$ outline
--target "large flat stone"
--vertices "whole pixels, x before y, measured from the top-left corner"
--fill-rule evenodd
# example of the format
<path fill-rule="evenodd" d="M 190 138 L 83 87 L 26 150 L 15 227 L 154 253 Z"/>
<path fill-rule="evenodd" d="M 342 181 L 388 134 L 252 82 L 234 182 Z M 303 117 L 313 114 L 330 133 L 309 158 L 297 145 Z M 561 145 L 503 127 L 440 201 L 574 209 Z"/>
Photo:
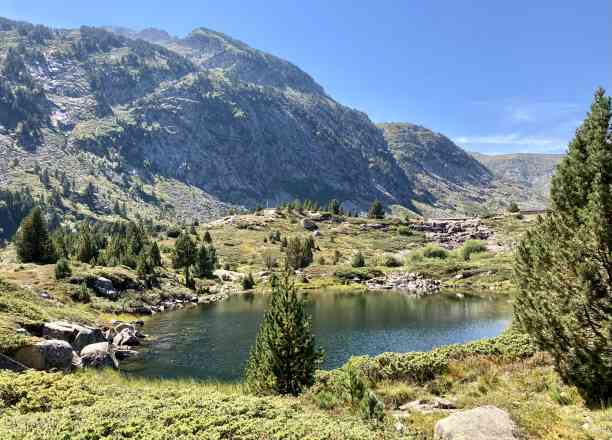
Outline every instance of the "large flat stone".
<path fill-rule="evenodd" d="M 434 440 L 519 440 L 519 435 L 518 428 L 506 412 L 494 406 L 484 406 L 469 410 L 457 412 L 437 422 L 434 431 Z"/>

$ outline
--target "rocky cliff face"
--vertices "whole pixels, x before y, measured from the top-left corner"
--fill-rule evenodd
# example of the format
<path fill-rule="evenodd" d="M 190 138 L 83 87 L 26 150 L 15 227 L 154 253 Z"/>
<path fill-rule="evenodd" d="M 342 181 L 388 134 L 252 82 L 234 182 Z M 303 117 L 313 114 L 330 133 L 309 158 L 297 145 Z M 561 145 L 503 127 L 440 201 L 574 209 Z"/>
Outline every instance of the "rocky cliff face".
<path fill-rule="evenodd" d="M 510 178 L 505 174 L 497 174 L 487 167 L 488 163 L 478 161 L 443 135 L 417 125 L 406 123 L 386 123 L 380 125 L 392 153 L 400 166 L 415 188 L 415 202 L 421 211 L 429 215 L 445 216 L 452 213 L 467 214 L 478 214 L 484 211 L 491 212 L 507 207 L 513 200 L 525 208 L 537 208 L 546 206 L 547 202 L 546 197 L 539 193 L 534 193 L 530 185 L 524 180 Z"/>
<path fill-rule="evenodd" d="M 523 153 L 499 155 L 488 155 L 473 153 L 472 154 L 476 159 L 492 171 L 497 178 L 513 181 L 526 186 L 544 197 L 548 198 L 550 189 L 550 181 L 557 165 L 564 156 L 560 154 L 529 154 Z"/>
<path fill-rule="evenodd" d="M 32 179 L 26 171 L 36 163 L 67 174 L 80 186 L 93 179 L 103 208 L 116 198 L 138 205 L 170 205 L 183 213 L 195 215 L 205 202 L 213 208 L 214 200 L 243 205 L 280 201 L 299 197 L 324 201 L 334 197 L 362 209 L 377 198 L 387 203 L 411 204 L 412 185 L 393 158 L 381 133 L 364 114 L 336 103 L 312 78 L 290 63 L 257 50 L 220 33 L 198 28 L 182 40 L 152 28 L 138 33 L 120 29 L 113 31 L 84 27 L 77 30 L 56 30 L 3 19 L 0 24 L 0 86 L 7 90 L 1 103 L 0 153 L 5 160 L 3 184 L 17 185 Z M 5 109 L 22 107 L 23 112 L 10 120 Z M 182 194 L 167 194 L 170 186 Z M 8 171 L 7 162 L 19 162 Z M 20 94 L 22 89 L 29 90 L 24 98 Z M 69 164 L 81 161 L 77 168 Z"/>

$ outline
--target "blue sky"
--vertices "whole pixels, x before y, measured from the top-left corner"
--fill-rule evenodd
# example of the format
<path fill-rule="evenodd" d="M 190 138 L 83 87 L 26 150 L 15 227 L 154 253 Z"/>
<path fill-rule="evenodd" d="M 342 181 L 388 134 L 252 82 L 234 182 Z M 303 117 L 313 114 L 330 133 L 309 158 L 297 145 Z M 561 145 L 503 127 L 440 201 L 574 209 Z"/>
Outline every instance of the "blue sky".
<path fill-rule="evenodd" d="M 373 121 L 407 121 L 423 125 L 448 136 L 467 149 L 490 153 L 511 152 L 562 152 L 588 108 L 594 89 L 600 84 L 612 93 L 612 0 L 517 0 L 510 2 L 493 1 L 389 0 L 368 1 L 322 0 L 213 1 L 201 0 L 107 0 L 100 2 L 73 0 L 49 0 L 0 0 L 0 15 L 58 27 L 76 27 L 82 24 L 124 26 L 134 28 L 159 27 L 181 37 L 199 25 L 224 32 L 253 46 L 291 61 L 309 73 L 338 101 L 368 113 Z"/>

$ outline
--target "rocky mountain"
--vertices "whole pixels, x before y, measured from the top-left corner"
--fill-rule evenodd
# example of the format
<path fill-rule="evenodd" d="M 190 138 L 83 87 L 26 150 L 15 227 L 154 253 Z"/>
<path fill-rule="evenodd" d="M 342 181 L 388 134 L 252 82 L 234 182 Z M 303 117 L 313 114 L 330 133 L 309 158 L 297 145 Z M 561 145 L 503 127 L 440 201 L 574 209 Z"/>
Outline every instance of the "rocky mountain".
<path fill-rule="evenodd" d="M 510 176 L 490 168 L 488 163 L 477 160 L 473 155 L 469 154 L 445 136 L 420 126 L 408 123 L 385 123 L 379 125 L 398 164 L 413 183 L 416 203 L 421 212 L 431 215 L 447 215 L 452 213 L 471 214 L 502 209 L 514 201 L 526 208 L 537 208 L 546 206 L 547 200 L 542 194 L 533 192 L 528 181 L 510 178 Z M 532 169 L 528 169 L 525 174 L 531 176 Z"/>
<path fill-rule="evenodd" d="M 121 28 L 54 29 L 0 18 L 0 189 L 28 187 L 63 211 L 80 215 L 111 215 L 128 213 L 173 220 L 214 217 L 236 206 L 274 205 L 282 201 L 307 198 L 325 202 L 334 197 L 351 209 L 364 209 L 377 198 L 387 205 L 400 205 L 415 211 L 465 211 L 481 204 L 495 194 L 495 175 L 443 136 L 410 124 L 373 124 L 366 114 L 336 103 L 309 75 L 290 63 L 218 32 L 199 27 L 182 39 L 151 28 L 138 32 Z"/>
<path fill-rule="evenodd" d="M 473 157 L 490 169 L 497 178 L 516 182 L 547 198 L 549 197 L 550 181 L 556 167 L 564 155 L 560 154 L 548 154 L 522 153 L 498 155 L 487 155 L 476 153 L 472 153 Z"/>
<path fill-rule="evenodd" d="M 37 164 L 52 176 L 46 187 L 59 191 L 63 183 L 53 177 L 57 174 L 74 183 L 75 193 L 82 193 L 91 182 L 96 188 L 89 209 L 105 212 L 118 200 L 135 209 L 152 210 L 158 214 L 171 208 L 187 216 L 215 214 L 220 205 L 215 202 L 251 206 L 296 198 L 310 198 L 322 201 L 335 197 L 354 207 L 364 208 L 375 199 L 410 206 L 411 184 L 394 160 L 381 133 L 365 114 L 343 106 L 324 94 L 323 88 L 293 65 L 219 33 L 199 28 L 182 40 L 151 29 L 132 36 L 84 26 L 77 30 L 56 30 L 3 19 L 0 23 L 0 67 L 4 101 L 0 110 L 0 144 L 2 185 L 36 184 L 38 179 L 30 172 Z M 62 202 L 69 205 L 86 201 L 66 194 Z M 156 44 L 136 37 L 144 37 L 162 44 Z"/>

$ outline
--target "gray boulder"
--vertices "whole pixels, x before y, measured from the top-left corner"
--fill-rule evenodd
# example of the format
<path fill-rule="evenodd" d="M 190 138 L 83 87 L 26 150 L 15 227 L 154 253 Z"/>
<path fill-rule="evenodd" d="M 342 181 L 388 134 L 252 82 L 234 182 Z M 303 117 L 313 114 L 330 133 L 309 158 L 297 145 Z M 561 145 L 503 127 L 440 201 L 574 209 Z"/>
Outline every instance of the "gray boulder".
<path fill-rule="evenodd" d="M 117 346 L 135 346 L 140 345 L 140 341 L 136 335 L 135 330 L 128 328 L 124 328 L 115 336 L 113 340 L 113 344 Z"/>
<path fill-rule="evenodd" d="M 27 367 L 21 363 L 16 361 L 13 359 L 0 353 L 0 370 L 8 370 L 16 372 L 21 372 L 27 369 Z"/>
<path fill-rule="evenodd" d="M 108 367 L 118 369 L 118 362 L 108 342 L 100 342 L 85 346 L 81 351 L 81 361 L 84 368 L 103 368 Z"/>
<path fill-rule="evenodd" d="M 73 368 L 73 350 L 71 346 L 67 341 L 61 340 L 45 340 L 32 345 L 26 346 L 17 351 L 15 358 L 16 361 L 28 367 L 40 370 L 51 370 L 55 369 L 67 372 Z"/>
<path fill-rule="evenodd" d="M 104 336 L 100 329 L 63 321 L 57 321 L 53 322 L 45 323 L 43 327 L 43 337 L 46 339 L 56 339 L 66 341 L 72 345 L 75 351 L 79 352 L 84 346 L 98 342 L 104 341 Z"/>
<path fill-rule="evenodd" d="M 92 286 L 98 295 L 111 299 L 118 299 L 119 295 L 118 291 L 114 287 L 112 281 L 106 278 L 102 277 L 98 277 L 93 281 Z"/>
<path fill-rule="evenodd" d="M 519 440 L 519 435 L 518 428 L 506 412 L 494 406 L 484 406 L 469 410 L 457 412 L 437 422 L 434 431 L 434 440 Z"/>
<path fill-rule="evenodd" d="M 301 221 L 301 224 L 303 228 L 309 231 L 313 231 L 318 229 L 318 226 L 311 220 L 307 218 L 303 218 Z"/>

